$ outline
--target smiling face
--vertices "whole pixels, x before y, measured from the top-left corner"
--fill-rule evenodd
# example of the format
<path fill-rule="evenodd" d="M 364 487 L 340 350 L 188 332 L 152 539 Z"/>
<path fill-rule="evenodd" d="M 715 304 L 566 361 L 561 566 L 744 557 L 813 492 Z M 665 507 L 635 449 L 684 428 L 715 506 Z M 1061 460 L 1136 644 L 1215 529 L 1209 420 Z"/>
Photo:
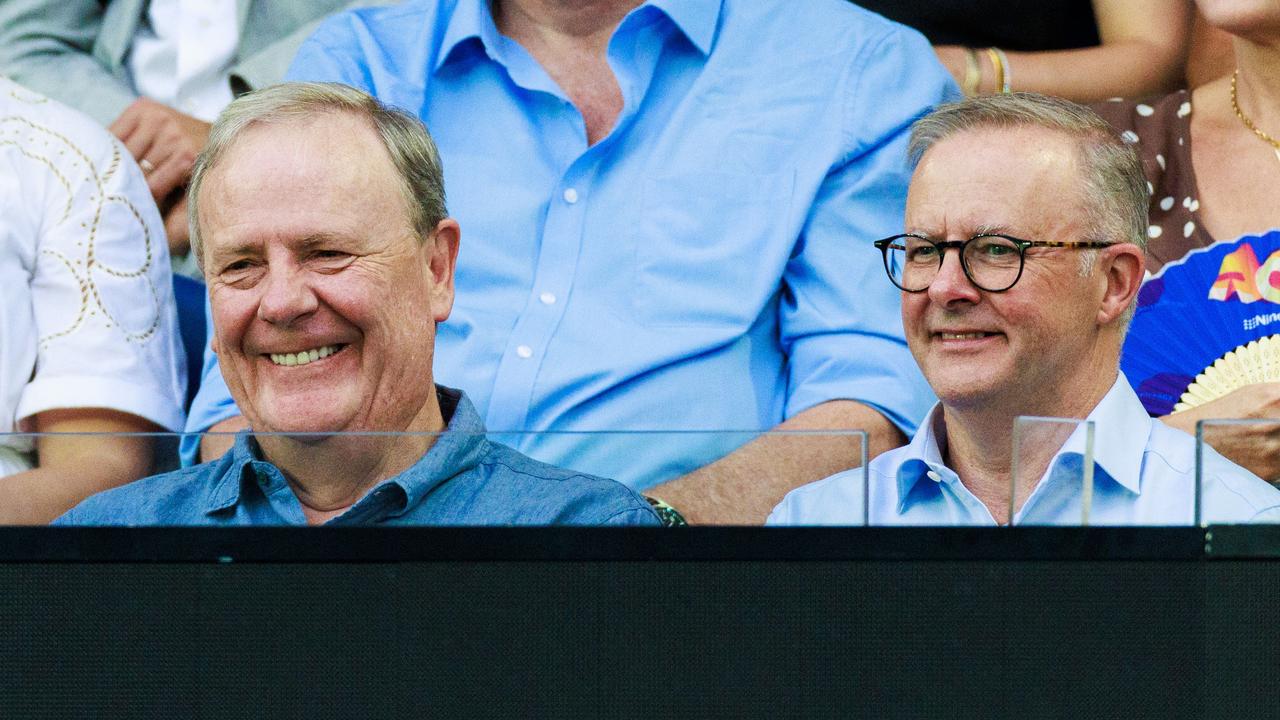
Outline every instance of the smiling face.
<path fill-rule="evenodd" d="M 947 251 L 942 269 L 926 292 L 902 295 L 903 324 L 911 351 L 943 404 L 951 408 L 980 407 L 1054 414 L 1052 399 L 1068 396 L 1082 375 L 1099 374 L 1108 388 L 1115 375 L 1094 369 L 1114 363 L 1117 349 L 1103 348 L 1100 310 L 1108 283 L 1102 270 L 1081 278 L 1079 249 L 1032 248 L 1027 251 L 1024 271 L 1017 284 L 1003 294 L 980 291 L 967 280 L 955 251 Z M 1036 241 L 1080 242 L 1089 240 L 1080 177 L 1080 162 L 1075 142 L 1063 134 L 1037 128 L 962 131 L 936 144 L 924 154 L 911 181 L 906 210 L 906 230 L 938 240 L 961 241 L 985 231 Z"/>
<path fill-rule="evenodd" d="M 455 221 L 444 219 L 424 242 L 412 228 L 396 171 L 384 146 L 367 121 L 346 113 L 326 113 L 303 122 L 254 125 L 244 131 L 206 178 L 200 197 L 204 260 L 215 332 L 214 348 L 230 392 L 255 431 L 302 432 L 436 430 L 439 424 L 431 370 L 436 322 L 445 320 L 451 310 L 458 231 Z"/>

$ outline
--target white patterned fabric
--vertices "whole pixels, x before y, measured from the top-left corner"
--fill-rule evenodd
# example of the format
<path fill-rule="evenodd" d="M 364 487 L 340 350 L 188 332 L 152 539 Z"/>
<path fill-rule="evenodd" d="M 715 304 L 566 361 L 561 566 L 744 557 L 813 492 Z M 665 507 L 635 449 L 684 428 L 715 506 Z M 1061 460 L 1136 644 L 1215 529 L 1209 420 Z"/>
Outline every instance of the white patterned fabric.
<path fill-rule="evenodd" d="M 0 433 L 27 432 L 36 413 L 63 408 L 109 408 L 141 417 L 171 431 L 183 425 L 185 362 L 178 334 L 167 248 L 160 219 L 143 176 L 124 148 L 93 120 L 0 77 Z M 0 434 L 0 474 L 11 474 L 30 462 L 31 438 Z"/>

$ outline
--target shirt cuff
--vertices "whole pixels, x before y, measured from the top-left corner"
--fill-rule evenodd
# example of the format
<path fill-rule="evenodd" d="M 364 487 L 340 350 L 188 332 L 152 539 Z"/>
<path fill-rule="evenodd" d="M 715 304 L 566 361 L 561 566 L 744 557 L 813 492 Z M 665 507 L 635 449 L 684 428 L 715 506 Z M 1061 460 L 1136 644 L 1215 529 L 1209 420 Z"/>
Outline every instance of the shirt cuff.
<path fill-rule="evenodd" d="M 148 383 L 143 384 L 114 379 L 87 376 L 73 377 L 60 376 L 34 380 L 24 389 L 16 414 L 17 419 L 24 419 L 48 410 L 74 408 L 104 408 L 134 415 L 150 421 L 171 432 L 180 431 L 184 424 L 184 417 L 178 396 L 174 395 L 174 389 L 167 390 Z"/>
<path fill-rule="evenodd" d="M 920 422 L 937 401 L 903 340 L 873 335 L 827 335 L 795 343 L 790 356 L 790 388 L 784 415 L 789 418 L 807 409 L 831 400 L 853 400 L 869 406 L 881 413 L 908 437 L 913 436 Z"/>

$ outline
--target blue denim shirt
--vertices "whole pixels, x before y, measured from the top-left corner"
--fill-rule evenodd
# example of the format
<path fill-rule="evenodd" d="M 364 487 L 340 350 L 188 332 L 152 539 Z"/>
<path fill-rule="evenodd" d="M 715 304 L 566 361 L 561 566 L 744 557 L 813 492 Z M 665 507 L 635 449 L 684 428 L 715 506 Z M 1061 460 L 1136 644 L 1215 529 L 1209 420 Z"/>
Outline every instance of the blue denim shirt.
<path fill-rule="evenodd" d="M 484 427 L 469 400 L 459 392 L 441 387 L 437 390 L 448 426 L 417 464 L 381 483 L 328 525 L 660 525 L 658 518 L 645 500 L 617 482 L 560 469 L 532 460 L 484 437 Z M 302 506 L 280 470 L 262 458 L 256 443 L 245 433 L 238 438 L 232 450 L 216 461 L 149 478 L 92 496 L 54 522 L 58 525 L 197 525 L 221 526 L 306 524 Z"/>
<path fill-rule="evenodd" d="M 1122 373 L 1087 418 L 1095 423 L 1093 495 L 1089 523 L 1093 525 L 1188 525 L 1194 521 L 1196 487 L 1195 476 L 1195 439 L 1150 417 Z M 870 525 L 996 525 L 991 512 L 944 462 L 945 429 L 939 404 L 909 444 L 878 456 L 868 465 Z M 1201 487 L 1201 519 L 1203 523 L 1280 523 L 1280 491 L 1206 446 Z M 1044 475 L 1013 518 L 1013 525 L 1078 525 L 1082 518 L 1082 475 L 1086 429 L 1080 424 L 1057 452 Z M 792 490 L 769 516 L 768 525 L 861 525 L 863 520 L 863 474 L 859 468 Z"/>
<path fill-rule="evenodd" d="M 522 46 L 499 33 L 486 0 L 417 0 L 392 7 L 361 9 L 333 16 L 301 47 L 287 78 L 350 84 L 423 118 L 441 150 L 450 211 L 463 228 L 454 311 L 437 331 L 436 378 L 467 391 L 490 429 L 559 431 L 764 429 L 828 400 L 851 399 L 870 405 L 910 433 L 934 401 L 902 339 L 899 294 L 886 277 L 873 240 L 900 232 L 910 171 L 905 150 L 910 123 L 932 106 L 959 94 L 923 36 L 840 0 L 649 0 L 626 15 L 612 36 L 607 53 L 624 105 L 609 136 L 589 145 L 582 117 L 561 88 Z M 573 466 L 641 488 L 685 474 L 722 456 L 750 438 L 747 434 L 688 433 L 663 439 L 615 436 L 609 444 L 570 434 L 528 435 L 514 446 L 543 461 Z M 187 428 L 199 431 L 235 413 L 211 353 Z"/>

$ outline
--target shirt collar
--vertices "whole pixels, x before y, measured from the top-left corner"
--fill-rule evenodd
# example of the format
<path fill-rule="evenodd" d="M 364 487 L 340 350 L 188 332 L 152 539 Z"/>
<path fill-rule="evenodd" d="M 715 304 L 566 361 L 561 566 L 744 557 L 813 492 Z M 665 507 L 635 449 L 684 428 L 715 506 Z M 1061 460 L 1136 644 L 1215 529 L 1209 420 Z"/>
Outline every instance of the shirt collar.
<path fill-rule="evenodd" d="M 1119 372 L 1116 382 L 1086 418 L 1094 423 L 1093 461 L 1106 475 L 1131 492 L 1139 495 L 1141 467 L 1153 420 L 1149 417 L 1125 376 Z M 930 412 L 909 444 L 901 452 L 902 460 L 896 471 L 898 496 L 897 507 L 900 515 L 904 512 L 907 499 L 916 484 L 932 470 L 949 479 L 954 474 L 944 465 L 941 446 L 945 438 L 945 425 L 941 403 L 937 403 Z M 1077 470 L 1085 450 L 1087 428 L 1082 422 L 1068 438 L 1050 464 L 1050 473 L 1062 463 L 1067 466 L 1074 459 Z"/>
<path fill-rule="evenodd" d="M 450 16 L 434 69 L 435 71 L 455 57 L 457 48 L 463 43 L 474 38 L 479 40 L 492 58 L 498 50 L 500 34 L 493 20 L 489 0 L 460 0 Z M 711 54 L 724 0 L 650 0 L 631 12 L 641 12 L 648 6 L 662 11 L 686 37 L 705 57 Z"/>
<path fill-rule="evenodd" d="M 448 479 L 474 468 L 483 457 L 487 444 L 484 425 L 473 405 L 462 391 L 437 385 L 437 396 L 447 425 L 426 454 L 412 466 L 386 481 L 400 486 L 406 495 L 405 510 L 415 507 L 436 487 Z M 205 514 L 211 514 L 239 504 L 244 483 L 256 483 L 258 469 L 253 466 L 267 466 L 261 470 L 276 470 L 263 460 L 260 449 L 249 432 L 238 434 L 232 449 L 215 463 L 205 503 Z"/>
<path fill-rule="evenodd" d="M 447 423 L 445 432 L 439 435 L 430 449 L 417 463 L 388 481 L 398 483 L 407 495 L 406 510 L 417 506 L 431 491 L 444 482 L 477 466 L 486 452 L 487 440 L 483 423 L 471 402 L 461 390 L 436 386 L 442 413 Z"/>
<path fill-rule="evenodd" d="M 646 4 L 662 11 L 704 56 L 710 56 L 712 49 L 722 9 L 723 0 L 650 0 Z"/>
<path fill-rule="evenodd" d="M 902 452 L 904 459 L 897 469 L 896 476 L 898 495 L 897 509 L 900 515 L 904 512 L 907 499 L 914 486 L 931 471 L 947 470 L 947 475 L 952 474 L 945 467 L 943 460 L 940 439 L 945 439 L 942 405 L 938 402 L 920 425 L 915 435 Z"/>
<path fill-rule="evenodd" d="M 1116 382 L 1087 417 L 1094 425 L 1093 457 L 1095 465 L 1114 481 L 1134 494 L 1141 493 L 1141 468 L 1153 421 L 1146 411 L 1123 373 L 1118 373 Z M 1084 456 L 1087 427 L 1082 423 L 1071 434 L 1051 464 L 1051 468 L 1071 455 L 1078 459 Z"/>
<path fill-rule="evenodd" d="M 205 514 L 211 514 L 232 507 L 239 502 L 242 484 L 247 478 L 252 480 L 249 466 L 258 459 L 257 448 L 249 433 L 243 432 L 238 434 L 232 448 L 219 459 L 214 462 L 214 468 L 205 503 Z"/>
<path fill-rule="evenodd" d="M 459 47 L 464 43 L 474 39 L 479 41 L 491 57 L 498 51 L 500 35 L 493 20 L 488 0 L 460 0 L 451 12 L 433 71 L 435 71 L 461 54 Z"/>

